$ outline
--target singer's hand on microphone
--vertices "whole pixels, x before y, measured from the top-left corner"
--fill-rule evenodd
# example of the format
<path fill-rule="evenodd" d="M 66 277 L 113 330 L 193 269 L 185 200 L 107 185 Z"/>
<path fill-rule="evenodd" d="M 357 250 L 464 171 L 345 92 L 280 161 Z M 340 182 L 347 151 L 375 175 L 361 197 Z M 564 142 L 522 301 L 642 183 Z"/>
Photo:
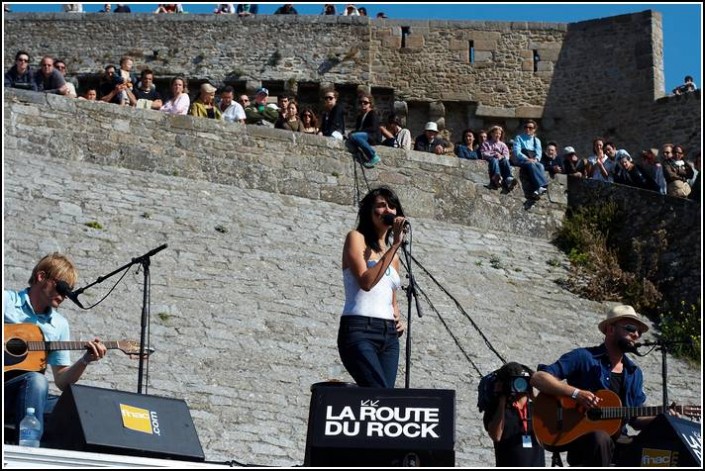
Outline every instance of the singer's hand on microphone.
<path fill-rule="evenodd" d="M 394 240 L 394 244 L 401 243 L 404 235 L 407 222 L 405 218 L 401 216 L 397 216 L 394 220 L 393 226 Z"/>

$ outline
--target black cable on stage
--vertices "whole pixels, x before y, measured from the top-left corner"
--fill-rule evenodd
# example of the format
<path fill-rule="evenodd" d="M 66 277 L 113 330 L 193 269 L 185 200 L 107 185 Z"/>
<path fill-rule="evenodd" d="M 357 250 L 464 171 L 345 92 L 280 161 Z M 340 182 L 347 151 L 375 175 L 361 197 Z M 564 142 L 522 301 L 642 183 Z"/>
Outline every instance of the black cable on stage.
<path fill-rule="evenodd" d="M 451 300 L 452 300 L 463 315 L 468 319 L 479 334 L 488 348 L 504 363 L 506 363 L 506 361 L 500 353 L 496 350 L 480 328 L 455 297 L 449 293 L 447 289 L 417 260 L 413 255 L 411 258 Z M 478 370 L 479 376 L 484 376 L 479 370 Z M 477 368 L 473 362 L 473 366 L 477 369 Z"/>
<path fill-rule="evenodd" d="M 424 298 L 433 311 L 434 311 L 448 333 L 454 341 L 457 346 L 460 350 L 463 355 L 466 359 L 473 367 L 480 377 L 484 376 L 478 367 L 473 361 L 465 350 L 461 344 L 459 340 L 452 331 L 441 314 L 431 301 L 428 295 L 417 285 L 417 289 Z M 408 273 L 408 268 L 402 259 L 402 264 Z M 412 255 L 412 260 L 416 261 Z"/>

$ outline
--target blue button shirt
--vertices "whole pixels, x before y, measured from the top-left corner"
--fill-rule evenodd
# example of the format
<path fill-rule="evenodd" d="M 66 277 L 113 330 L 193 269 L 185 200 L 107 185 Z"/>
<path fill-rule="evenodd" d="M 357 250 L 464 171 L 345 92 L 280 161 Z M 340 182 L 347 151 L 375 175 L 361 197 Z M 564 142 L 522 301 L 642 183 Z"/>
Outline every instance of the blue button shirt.
<path fill-rule="evenodd" d="M 602 389 L 610 389 L 610 374 L 612 367 L 604 343 L 599 346 L 587 348 L 579 348 L 564 354 L 554 363 L 549 365 L 539 364 L 537 370 L 546 372 L 561 380 L 567 380 L 568 384 L 583 390 L 596 391 Z M 646 402 L 646 396 L 643 390 L 643 374 L 640 368 L 624 354 L 623 359 L 623 384 L 621 396 L 625 406 L 632 407 L 638 407 Z"/>
<path fill-rule="evenodd" d="M 34 324 L 39 326 L 43 333 L 45 341 L 66 341 L 70 340 L 70 334 L 68 321 L 60 314 L 55 309 L 51 308 L 49 314 L 36 314 L 30 302 L 29 295 L 29 287 L 19 292 L 7 290 L 4 291 L 3 307 L 4 323 L 10 324 L 25 323 Z M 66 366 L 71 366 L 70 351 L 50 351 L 47 358 L 47 365 Z"/>

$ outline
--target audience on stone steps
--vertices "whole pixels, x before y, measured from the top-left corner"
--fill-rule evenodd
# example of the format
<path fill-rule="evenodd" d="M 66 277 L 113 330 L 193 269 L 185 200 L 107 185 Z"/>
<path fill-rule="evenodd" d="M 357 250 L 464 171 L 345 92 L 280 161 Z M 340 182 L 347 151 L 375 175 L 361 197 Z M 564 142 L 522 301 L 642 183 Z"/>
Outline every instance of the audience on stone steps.
<path fill-rule="evenodd" d="M 498 136 L 488 140 L 487 131 L 466 129 L 456 147 L 450 142 L 450 129 L 438 129 L 444 120 L 426 122 L 423 133 L 413 141 L 413 149 L 439 155 L 455 153 L 461 159 L 487 161 L 490 180 L 487 188 L 509 192 L 521 181 L 527 199 L 538 199 L 547 192 L 549 182 L 546 173 L 552 178 L 557 174 L 627 185 L 684 198 L 699 199 L 699 171 L 692 162 L 686 161 L 686 150 L 683 145 L 663 144 L 660 152 L 655 148 L 640 151 L 634 159 L 626 149 L 618 149 L 614 143 L 601 137 L 593 139 L 592 154 L 587 158 L 580 157 L 572 145 L 567 145 L 559 156 L 559 145 L 551 140 L 543 150 L 541 139 L 535 134 L 539 124 L 530 118 L 522 124 L 523 131 L 509 141 L 511 149 L 504 143 L 505 131 L 500 125 L 491 128 L 490 133 Z M 119 69 L 107 64 L 101 77 L 98 91 L 89 88 L 79 98 L 145 109 L 158 110 L 172 114 L 185 114 L 242 123 L 275 127 L 292 131 L 346 139 L 345 125 L 346 107 L 333 87 L 323 90 L 320 116 L 316 114 L 312 106 L 300 106 L 295 97 L 284 93 L 278 97 L 278 105 L 270 102 L 268 89 L 260 86 L 252 103 L 245 93 L 235 103 L 233 86 L 221 87 L 219 100 L 214 99 L 218 88 L 207 82 L 202 84 L 200 96 L 192 104 L 188 92 L 188 85 L 185 77 L 175 77 L 171 82 L 171 99 L 164 101 L 154 85 L 154 73 L 148 69 L 143 70 L 139 79 L 133 70 L 134 63 L 130 56 L 122 56 Z M 30 55 L 20 50 L 15 57 L 15 64 L 6 72 L 4 86 L 76 97 L 78 81 L 67 75 L 68 63 L 44 55 L 36 72 L 30 65 Z M 371 94 L 358 90 L 357 97 L 367 97 L 358 101 L 358 121 L 372 111 L 376 119 L 376 131 L 355 129 L 373 135 L 374 139 L 366 139 L 371 158 L 359 142 L 354 141 L 365 157 L 360 162 L 371 168 L 380 160 L 373 146 L 382 145 L 410 150 L 412 146 L 411 134 L 404 126 L 404 117 L 392 113 L 386 125 L 380 125 L 377 110 L 368 110 L 364 101 L 374 102 Z M 512 177 L 511 166 L 520 167 L 519 180 Z"/>

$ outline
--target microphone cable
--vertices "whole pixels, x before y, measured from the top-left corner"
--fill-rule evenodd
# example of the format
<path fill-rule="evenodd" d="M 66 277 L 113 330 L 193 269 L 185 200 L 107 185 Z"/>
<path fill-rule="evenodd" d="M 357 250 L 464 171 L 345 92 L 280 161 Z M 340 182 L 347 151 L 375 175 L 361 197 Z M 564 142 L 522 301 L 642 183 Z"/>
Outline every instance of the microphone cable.
<path fill-rule="evenodd" d="M 488 349 L 496 355 L 500 359 L 503 364 L 506 363 L 506 359 L 500 354 L 477 324 L 460 303 L 412 254 L 411 258 L 414 263 L 421 268 L 426 275 L 452 300 L 460 312 L 467 318 L 483 340 Z M 480 376 L 484 376 L 469 356 L 461 346 L 458 339 L 453 333 L 439 312 L 430 302 L 427 295 L 423 293 L 432 308 L 437 314 L 439 318 L 451 337 L 452 337 L 467 359 L 473 366 Z"/>

